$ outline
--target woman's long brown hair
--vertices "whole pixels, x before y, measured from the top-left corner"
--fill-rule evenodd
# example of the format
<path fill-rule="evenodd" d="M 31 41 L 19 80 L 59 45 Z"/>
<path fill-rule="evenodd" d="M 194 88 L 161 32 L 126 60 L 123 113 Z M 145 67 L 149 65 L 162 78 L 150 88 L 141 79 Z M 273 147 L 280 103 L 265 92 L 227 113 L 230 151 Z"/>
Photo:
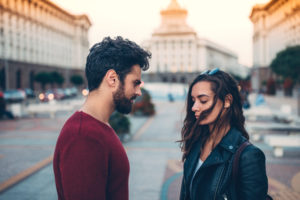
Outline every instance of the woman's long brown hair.
<path fill-rule="evenodd" d="M 200 140 L 201 149 L 205 143 L 210 136 L 210 132 L 207 125 L 199 125 L 199 122 L 204 119 L 210 114 L 219 98 L 224 104 L 226 95 L 231 95 L 232 99 L 230 107 L 221 115 L 223 108 L 220 112 L 215 120 L 213 129 L 211 132 L 217 131 L 218 133 L 224 127 L 229 124 L 232 127 L 234 127 L 240 131 L 245 138 L 249 139 L 249 136 L 244 126 L 245 118 L 243 114 L 241 97 L 238 88 L 237 82 L 228 74 L 220 70 L 212 75 L 206 74 L 202 74 L 196 77 L 189 87 L 188 95 L 186 105 L 186 115 L 181 132 L 181 140 L 179 140 L 180 144 L 181 151 L 183 152 L 182 161 L 185 161 L 186 157 L 190 152 L 193 145 L 196 141 Z M 211 82 L 211 89 L 215 95 L 213 101 L 213 103 L 211 107 L 205 111 L 203 111 L 197 121 L 192 108 L 194 103 L 192 100 L 191 93 L 193 86 L 197 83 L 202 81 Z"/>

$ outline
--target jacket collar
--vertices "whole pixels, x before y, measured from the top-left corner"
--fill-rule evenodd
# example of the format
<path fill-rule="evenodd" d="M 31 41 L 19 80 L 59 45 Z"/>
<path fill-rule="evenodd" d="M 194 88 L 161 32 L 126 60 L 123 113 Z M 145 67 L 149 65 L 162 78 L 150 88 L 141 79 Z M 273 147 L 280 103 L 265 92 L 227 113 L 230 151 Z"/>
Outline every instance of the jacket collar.
<path fill-rule="evenodd" d="M 234 127 L 232 127 L 227 134 L 226 134 L 218 145 L 220 147 L 221 147 L 226 150 L 232 153 L 235 153 L 237 149 L 241 143 L 242 141 L 246 140 L 242 135 L 240 131 L 239 131 Z"/>
<path fill-rule="evenodd" d="M 223 137 L 221 141 L 211 153 L 205 161 L 201 167 L 208 167 L 214 165 L 223 163 L 229 160 L 236 151 L 242 141 L 246 140 L 236 128 L 232 127 L 227 134 Z M 184 170 L 187 172 L 186 174 L 188 178 L 192 175 L 194 171 L 194 167 L 198 161 L 199 160 L 200 152 L 200 143 L 201 142 L 197 141 L 190 152 L 189 159 L 186 160 L 186 166 L 189 166 Z"/>
<path fill-rule="evenodd" d="M 207 167 L 209 166 L 223 163 L 229 160 L 236 151 L 239 146 L 239 145 L 243 139 L 243 138 L 240 131 L 239 132 L 236 128 L 232 127 L 228 132 L 222 139 L 220 142 L 211 153 L 207 159 L 203 164 L 203 167 Z"/>

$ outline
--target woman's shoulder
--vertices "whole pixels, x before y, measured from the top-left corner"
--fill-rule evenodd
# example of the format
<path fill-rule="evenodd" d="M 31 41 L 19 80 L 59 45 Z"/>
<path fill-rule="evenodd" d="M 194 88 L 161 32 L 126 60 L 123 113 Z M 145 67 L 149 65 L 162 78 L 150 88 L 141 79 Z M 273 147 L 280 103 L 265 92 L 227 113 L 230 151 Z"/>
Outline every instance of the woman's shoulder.
<path fill-rule="evenodd" d="M 249 143 L 251 144 L 247 146 L 243 151 L 241 155 L 241 159 L 244 160 L 248 160 L 250 161 L 254 159 L 255 160 L 265 160 L 265 155 L 263 151 L 258 147 L 255 145 L 251 143 Z"/>

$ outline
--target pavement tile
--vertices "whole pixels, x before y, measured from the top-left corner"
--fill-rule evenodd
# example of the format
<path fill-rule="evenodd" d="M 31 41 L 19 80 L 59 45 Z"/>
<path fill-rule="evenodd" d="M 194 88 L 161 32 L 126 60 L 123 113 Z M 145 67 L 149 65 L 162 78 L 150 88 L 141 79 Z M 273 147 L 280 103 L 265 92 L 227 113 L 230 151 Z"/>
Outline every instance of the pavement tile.
<path fill-rule="evenodd" d="M 181 156 L 179 145 L 176 141 L 180 138 L 180 132 L 184 115 L 184 101 L 176 101 L 172 103 L 165 101 L 155 102 L 157 113 L 155 117 L 136 139 L 133 135 L 124 144 L 128 155 L 131 166 L 129 183 L 130 187 L 130 200 L 169 200 L 178 199 L 180 189 L 182 174 L 182 164 L 179 160 Z M 20 119 L 12 121 L 5 120 L 0 121 L 0 183 L 41 161 L 53 153 L 56 139 L 63 124 L 71 113 L 60 113 L 53 119 L 43 116 L 39 116 L 39 118 L 32 118 Z M 300 148 L 286 148 L 284 158 L 275 158 L 272 153 L 272 147 L 258 141 L 257 145 L 265 152 L 267 160 L 267 171 L 270 183 L 269 192 L 276 199 L 300 199 L 297 183 L 299 183 L 300 161 Z M 53 174 L 52 165 L 51 163 L 0 194 L 0 200 L 12 199 L 42 199 L 44 200 L 57 199 Z M 147 122 L 148 118 L 129 116 L 132 123 L 131 129 L 133 134 L 138 132 L 143 126 Z M 270 101 L 270 97 L 266 100 Z"/>

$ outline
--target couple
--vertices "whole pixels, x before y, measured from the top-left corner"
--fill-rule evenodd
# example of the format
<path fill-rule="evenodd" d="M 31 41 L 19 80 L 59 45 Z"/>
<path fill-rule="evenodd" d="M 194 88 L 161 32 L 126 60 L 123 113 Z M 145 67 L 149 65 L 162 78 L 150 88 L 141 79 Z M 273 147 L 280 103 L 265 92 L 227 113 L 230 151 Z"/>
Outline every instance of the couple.
<path fill-rule="evenodd" d="M 107 37 L 101 42 L 96 44 L 91 48 L 87 59 L 85 72 L 88 82 L 89 94 L 82 108 L 71 116 L 66 122 L 60 133 L 56 146 L 53 163 L 58 199 L 115 200 L 125 200 L 129 198 L 128 192 L 129 162 L 125 151 L 120 141 L 108 122 L 110 116 L 114 110 L 124 113 L 130 113 L 134 98 L 141 95 L 141 70 L 147 70 L 149 66 L 150 53 L 144 50 L 135 43 L 120 37 L 113 39 Z M 229 74 L 217 69 L 201 73 L 190 85 L 188 93 L 186 115 L 181 133 L 182 137 L 180 143 L 183 154 L 184 170 L 181 188 L 180 199 L 201 199 L 205 200 L 216 199 L 262 200 L 266 198 L 268 187 L 265 164 L 265 157 L 262 151 L 252 145 L 248 145 L 242 152 L 238 160 L 238 171 L 236 181 L 233 175 L 233 167 L 238 149 L 250 138 L 244 127 L 245 119 L 243 115 L 241 99 L 237 84 Z"/>

